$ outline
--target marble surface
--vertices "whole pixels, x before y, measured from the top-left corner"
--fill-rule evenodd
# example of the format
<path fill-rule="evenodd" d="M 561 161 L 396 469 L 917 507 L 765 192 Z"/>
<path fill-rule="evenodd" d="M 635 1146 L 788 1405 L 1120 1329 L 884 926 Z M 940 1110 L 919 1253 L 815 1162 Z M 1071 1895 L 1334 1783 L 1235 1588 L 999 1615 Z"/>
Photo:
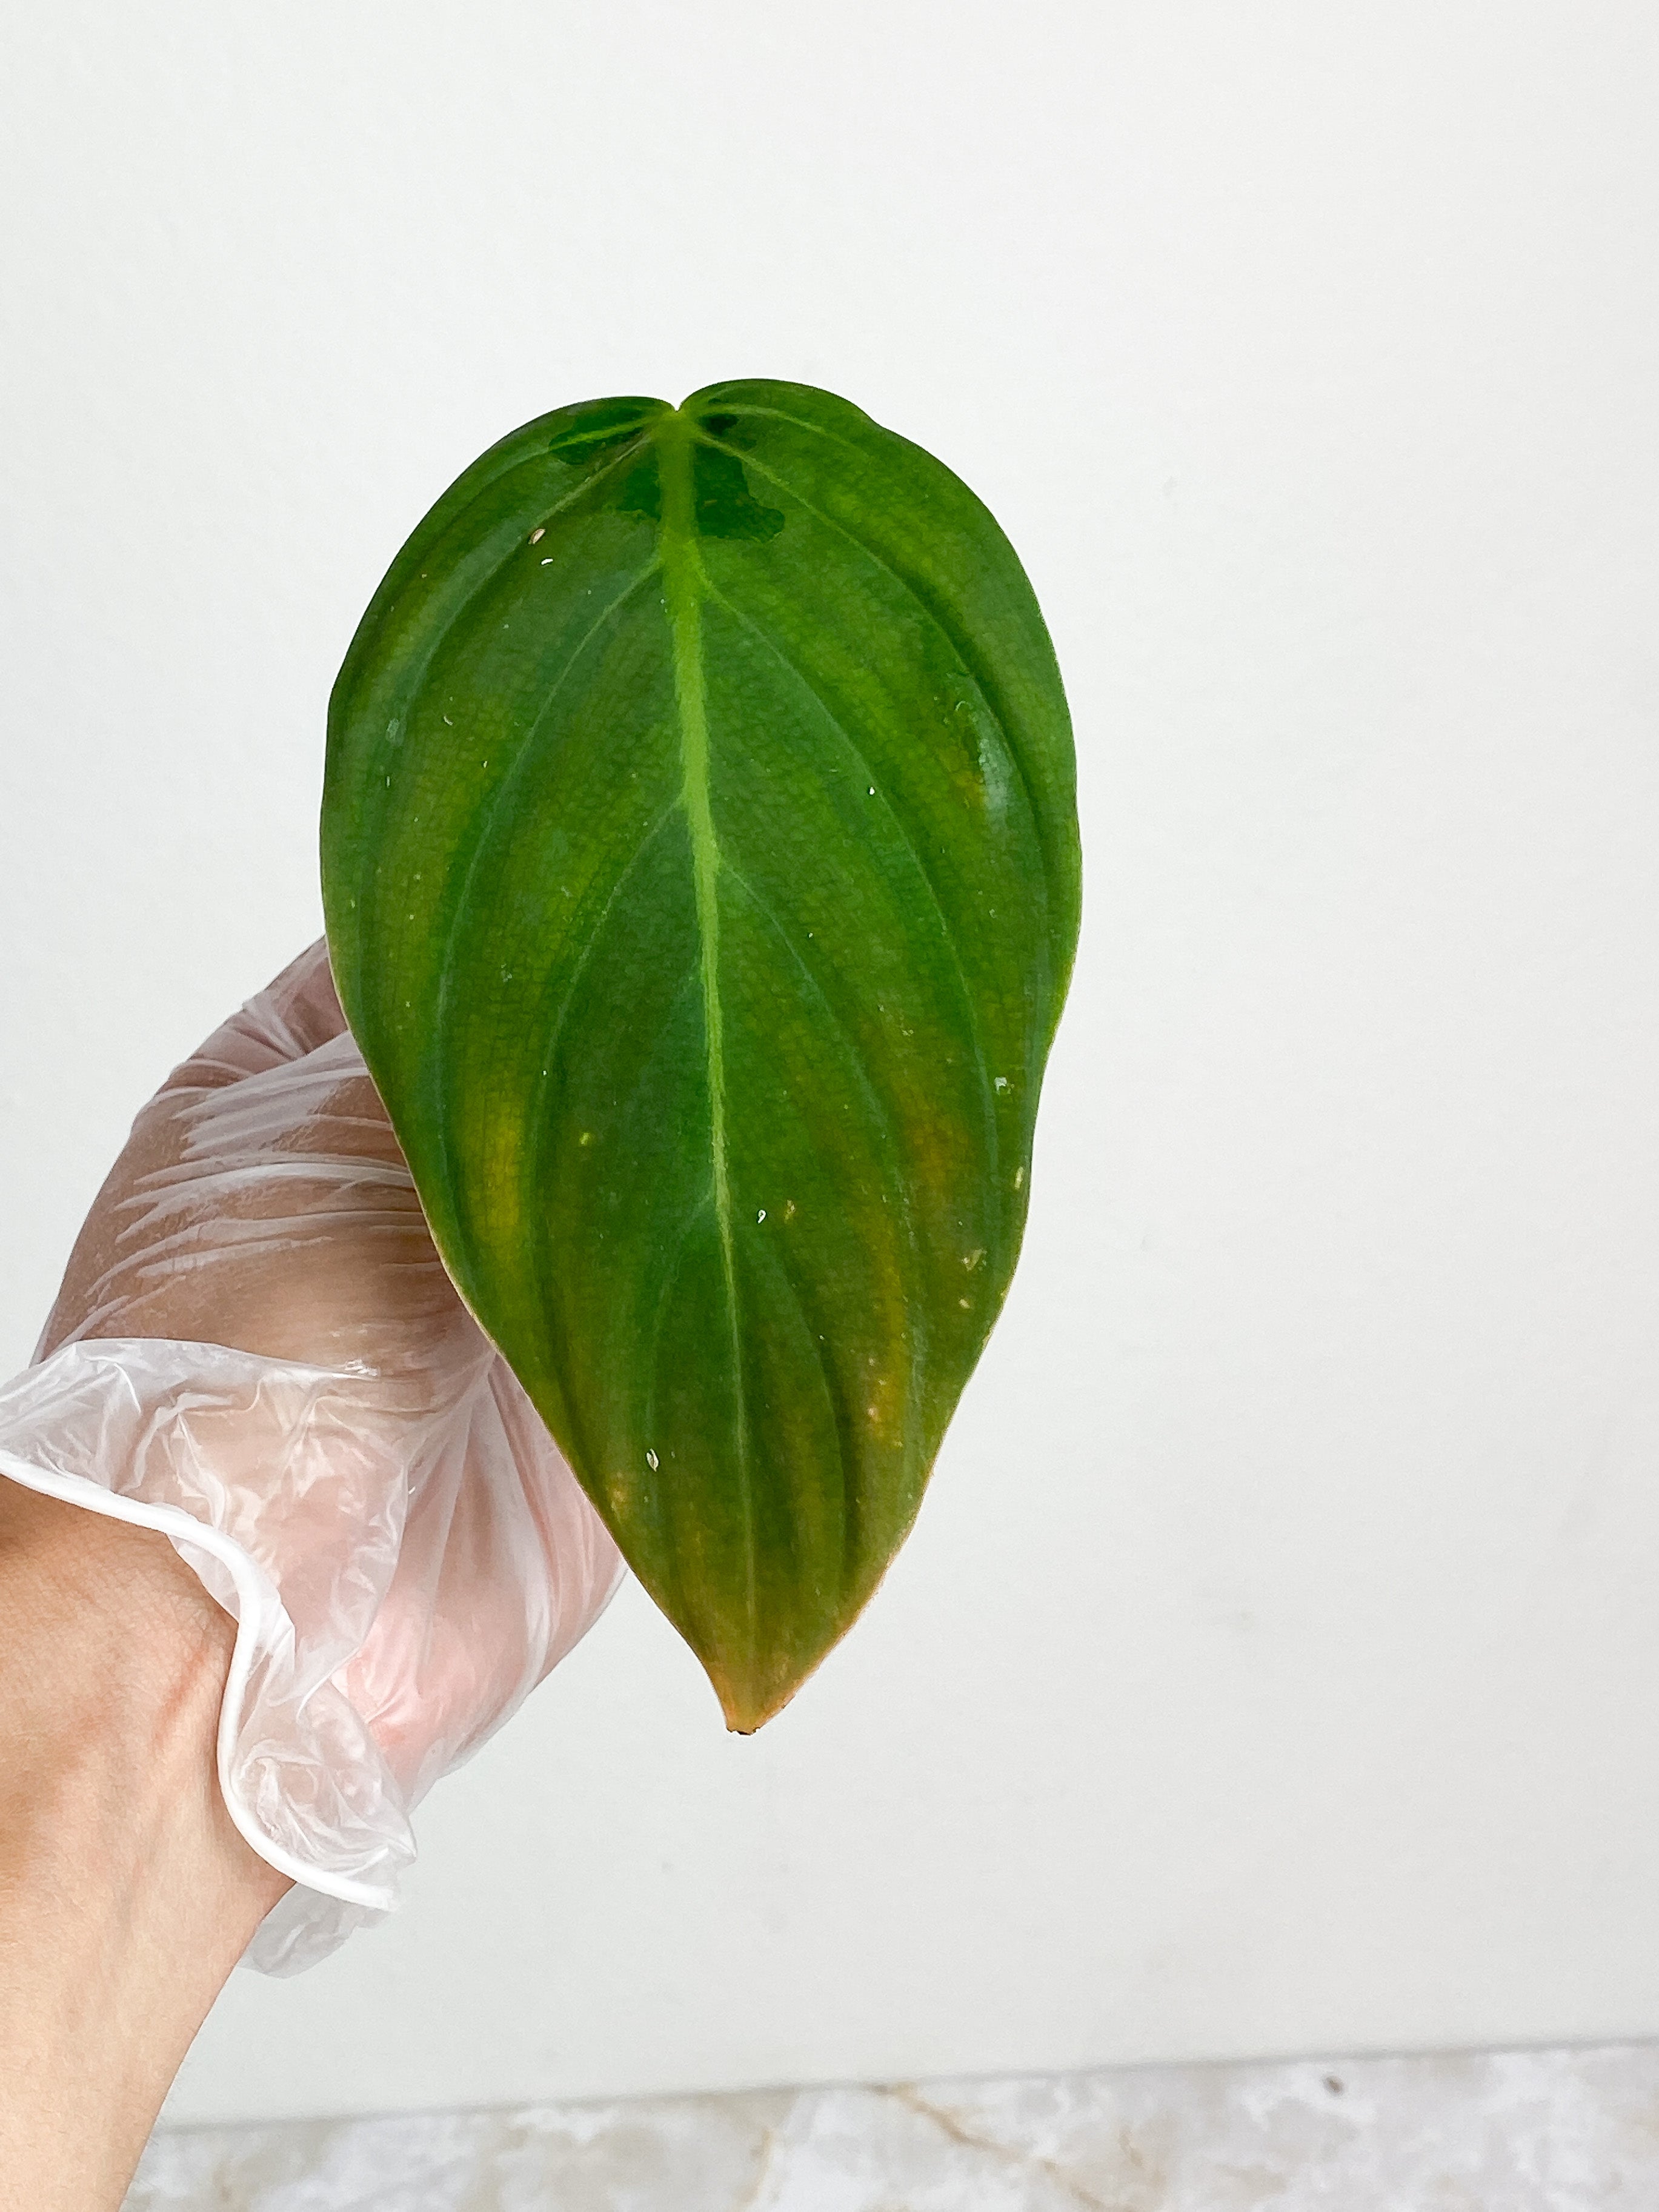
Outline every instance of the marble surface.
<path fill-rule="evenodd" d="M 1039 2077 L 796 2090 L 162 2132 L 149 2146 L 125 2212 L 1632 2212 L 1659 2204 L 1659 2047 L 1620 2046 L 1589 2050 L 1129 2070 Z"/>

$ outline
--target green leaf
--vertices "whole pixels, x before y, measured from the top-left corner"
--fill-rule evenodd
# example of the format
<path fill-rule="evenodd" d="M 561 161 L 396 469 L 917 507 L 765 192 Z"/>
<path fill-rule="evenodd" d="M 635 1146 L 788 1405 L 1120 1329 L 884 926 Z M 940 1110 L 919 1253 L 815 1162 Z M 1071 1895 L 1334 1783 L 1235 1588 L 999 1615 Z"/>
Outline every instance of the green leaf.
<path fill-rule="evenodd" d="M 438 501 L 396 559 L 356 635 L 332 697 L 322 844 L 329 939 L 343 1005 L 405 1150 L 439 1249 L 465 1298 L 511 1363 L 642 1583 L 700 1656 L 734 1728 L 751 1729 L 778 1708 L 856 1617 L 910 1527 L 945 1429 L 1006 1292 L 1024 1229 L 1038 1088 L 1073 957 L 1080 895 L 1070 724 L 1051 647 L 1026 576 L 993 517 L 947 468 L 839 398 L 802 386 L 750 381 L 708 388 L 684 404 L 610 398 L 547 415 L 491 447 Z"/>

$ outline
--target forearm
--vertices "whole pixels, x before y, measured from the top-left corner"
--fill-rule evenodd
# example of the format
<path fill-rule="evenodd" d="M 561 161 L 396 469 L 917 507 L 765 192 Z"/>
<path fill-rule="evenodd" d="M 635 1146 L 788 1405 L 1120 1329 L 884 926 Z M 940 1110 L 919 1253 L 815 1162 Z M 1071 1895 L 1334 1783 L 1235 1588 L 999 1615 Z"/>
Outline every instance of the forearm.
<path fill-rule="evenodd" d="M 177 2068 L 224 1980 L 286 1882 L 252 1852 L 231 1825 L 215 1781 L 213 1749 L 216 1716 L 234 1629 L 163 1538 L 29 1493 L 0 1478 L 0 2212 L 114 2212 Z"/>

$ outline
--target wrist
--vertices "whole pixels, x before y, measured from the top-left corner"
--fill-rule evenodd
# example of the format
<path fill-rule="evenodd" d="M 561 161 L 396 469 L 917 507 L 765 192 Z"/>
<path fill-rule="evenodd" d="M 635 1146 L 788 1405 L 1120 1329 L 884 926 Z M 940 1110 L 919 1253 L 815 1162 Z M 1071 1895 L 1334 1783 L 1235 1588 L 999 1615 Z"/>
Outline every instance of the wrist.
<path fill-rule="evenodd" d="M 116 2206 L 173 2073 L 222 1983 L 263 1917 L 289 1885 L 249 1849 L 231 1824 L 217 1789 L 214 1758 L 217 1711 L 235 1630 L 164 1538 L 0 1482 L 0 2209 Z"/>

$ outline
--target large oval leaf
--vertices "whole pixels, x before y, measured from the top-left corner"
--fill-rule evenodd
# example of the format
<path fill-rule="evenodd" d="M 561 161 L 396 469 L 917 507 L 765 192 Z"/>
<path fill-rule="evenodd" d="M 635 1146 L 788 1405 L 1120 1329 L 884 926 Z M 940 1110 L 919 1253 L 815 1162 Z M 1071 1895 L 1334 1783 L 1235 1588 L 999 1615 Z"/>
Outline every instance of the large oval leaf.
<path fill-rule="evenodd" d="M 944 1430 L 1005 1296 L 1023 1230 L 1037 1091 L 1075 946 L 1079 878 L 1070 727 L 1053 652 L 1026 576 L 992 516 L 945 467 L 840 399 L 801 386 L 750 381 L 704 390 L 683 405 L 616 398 L 558 410 L 495 445 L 438 501 L 394 562 L 356 636 L 333 694 L 322 843 L 329 939 L 344 1007 L 394 1121 L 446 1264 L 526 1388 L 641 1581 L 702 1659 L 733 1727 L 752 1729 L 778 1707 L 854 1619 L 910 1526 Z"/>

